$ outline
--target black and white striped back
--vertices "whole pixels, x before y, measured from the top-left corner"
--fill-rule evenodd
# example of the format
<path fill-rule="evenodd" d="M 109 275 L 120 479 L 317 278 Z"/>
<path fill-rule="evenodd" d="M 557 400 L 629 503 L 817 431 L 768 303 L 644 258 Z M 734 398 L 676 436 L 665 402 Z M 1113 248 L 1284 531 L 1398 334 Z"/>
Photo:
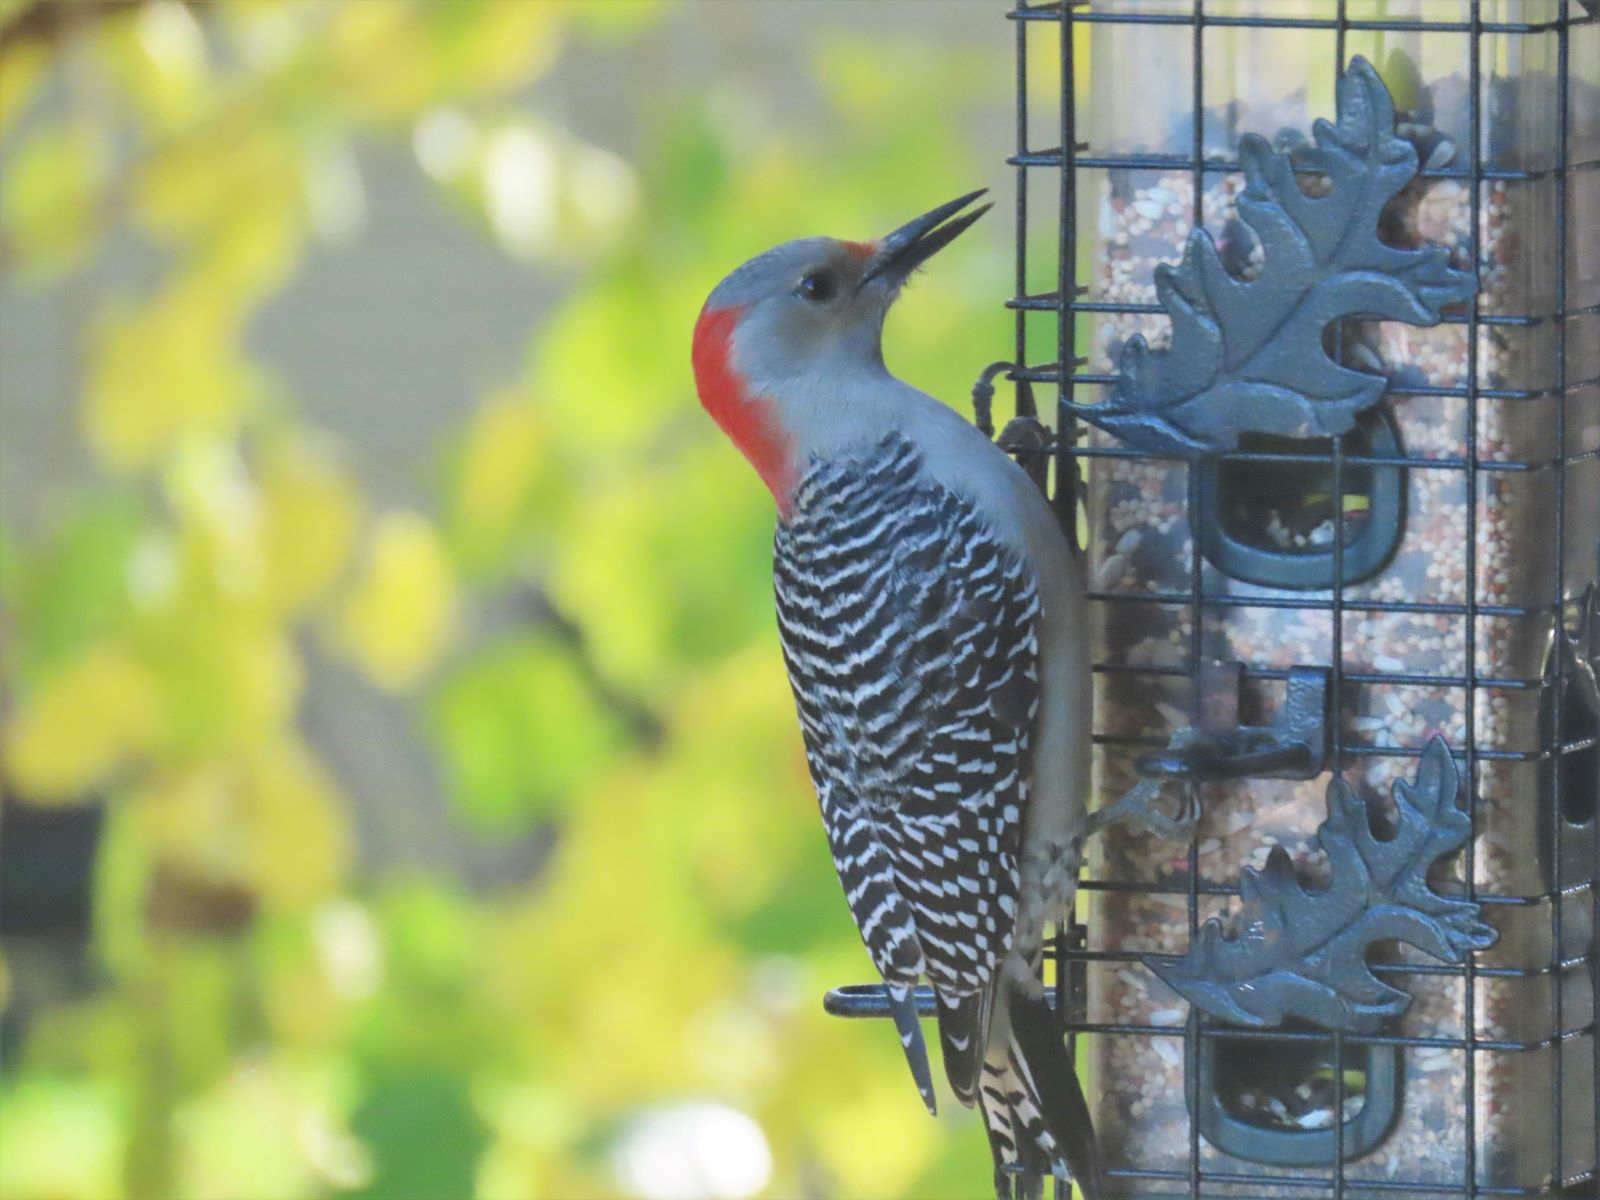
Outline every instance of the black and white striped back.
<path fill-rule="evenodd" d="M 928 477 L 913 444 L 893 435 L 858 452 L 813 463 L 796 489 L 788 519 L 777 528 L 774 559 L 778 623 L 810 764 L 840 878 L 869 951 L 885 979 L 904 986 L 925 973 L 945 1001 L 983 991 L 1009 944 L 1017 905 L 1019 848 L 1028 795 L 1032 727 L 1038 704 L 1038 593 L 1028 565 L 997 538 L 973 503 Z"/>

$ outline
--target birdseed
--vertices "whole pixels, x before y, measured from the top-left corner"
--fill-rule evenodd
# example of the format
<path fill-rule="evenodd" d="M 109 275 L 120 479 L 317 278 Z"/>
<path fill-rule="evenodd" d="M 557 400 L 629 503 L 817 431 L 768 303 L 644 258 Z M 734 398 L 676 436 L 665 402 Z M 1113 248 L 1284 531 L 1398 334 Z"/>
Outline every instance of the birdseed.
<path fill-rule="evenodd" d="M 1377 321 L 1345 326 L 1345 361 L 1392 378 L 1388 407 L 1404 454 L 1442 462 L 1405 468 L 1402 535 L 1392 558 L 1371 578 L 1347 585 L 1338 650 L 1330 613 L 1230 606 L 1204 610 L 1198 654 L 1271 670 L 1342 659 L 1344 675 L 1377 675 L 1376 683 L 1343 682 L 1337 702 L 1343 747 L 1418 751 L 1436 735 L 1461 752 L 1471 723 L 1478 751 L 1533 750 L 1541 744 L 1539 688 L 1480 686 L 1472 704 L 1460 687 L 1383 679 L 1466 675 L 1469 651 L 1479 679 L 1538 681 L 1546 671 L 1558 551 L 1566 549 L 1565 598 L 1574 602 L 1592 577 L 1600 481 L 1593 459 L 1566 470 L 1566 548 L 1555 546 L 1553 471 L 1479 471 L 1471 482 L 1459 462 L 1530 463 L 1600 445 L 1600 403 L 1593 388 L 1567 401 L 1568 445 L 1555 445 L 1555 400 L 1480 400 L 1472 422 L 1463 398 L 1426 394 L 1428 388 L 1526 389 L 1550 386 L 1555 349 L 1550 326 L 1479 325 L 1474 355 L 1462 323 L 1423 328 Z M 1188 605 L 1149 602 L 1150 593 L 1188 593 L 1191 583 L 1187 466 L 1156 459 L 1085 458 L 1092 586 L 1123 601 L 1095 605 L 1100 661 L 1118 672 L 1096 675 L 1096 733 L 1144 745 L 1105 744 L 1096 753 L 1096 794 L 1116 798 L 1137 783 L 1133 757 L 1190 722 L 1193 619 Z M 1480 1183 L 1536 1188 L 1550 1171 L 1552 1049 L 1545 1048 L 1478 1050 L 1471 1088 L 1463 1048 L 1405 1047 L 1401 1111 L 1393 1130 L 1372 1153 L 1344 1164 L 1350 1200 L 1390 1194 L 1360 1189 L 1361 1179 L 1460 1185 L 1466 1159 L 1464 1097 L 1472 1096 Z M 1480 259 L 1474 265 L 1471 185 L 1455 179 L 1419 180 L 1390 206 L 1385 237 L 1394 244 L 1444 243 L 1458 267 L 1478 270 L 1483 316 L 1548 312 L 1553 301 L 1553 182 L 1484 184 L 1478 217 Z M 1101 174 L 1099 193 L 1079 198 L 1094 256 L 1089 301 L 1155 304 L 1154 267 L 1179 260 L 1194 210 L 1194 177 L 1184 170 L 1121 170 Z M 1100 1072 L 1098 1131 L 1109 1161 L 1143 1168 L 1187 1170 L 1189 1142 L 1182 1043 L 1170 1036 L 1100 1033 L 1083 1039 Z M 1326 777 L 1303 782 L 1248 779 L 1204 786 L 1195 845 L 1200 882 L 1236 886 L 1241 866 L 1263 867 L 1271 848 L 1282 845 L 1307 881 L 1327 871 L 1313 836 L 1325 813 Z M 1472 879 L 1481 896 L 1539 897 L 1553 885 L 1548 819 L 1536 819 L 1538 764 L 1480 760 Z M 1552 1037 L 1550 976 L 1478 977 L 1470 1015 L 1462 977 L 1421 973 L 1389 978 L 1415 999 L 1384 1033 L 1465 1039 L 1532 1042 Z M 1099 890 L 1089 897 L 1088 944 L 1095 951 L 1184 953 L 1193 931 L 1187 896 Z M 1089 1021 L 1169 1028 L 1186 1020 L 1188 1005 L 1141 964 L 1089 970 Z M 1093 879 L 1186 888 L 1189 847 L 1116 827 L 1097 840 Z M 1479 964 L 1536 969 L 1550 962 L 1552 917 L 1549 901 L 1483 909 L 1502 936 Z M 1263 268 L 1261 249 L 1236 214 L 1242 176 L 1207 173 L 1202 211 L 1227 267 L 1245 278 Z M 1237 1111 L 1277 1128 L 1327 1128 L 1335 1118 L 1332 1086 L 1307 1082 L 1235 1097 Z M 1156 349 L 1170 340 L 1170 320 L 1150 313 L 1089 313 L 1077 319 L 1090 335 L 1087 372 L 1114 373 L 1123 344 L 1139 333 Z M 1347 547 L 1362 535 L 1368 514 L 1332 508 L 1308 523 L 1304 513 L 1271 511 L 1262 524 L 1278 549 L 1328 548 L 1342 516 Z M 1345 754 L 1340 773 L 1371 804 L 1385 804 L 1393 783 L 1415 771 L 1414 756 Z M 1467 139 L 1416 116 L 1401 128 L 1432 167 L 1462 166 Z M 1264 1166 L 1225 1155 L 1201 1139 L 1203 1170 L 1327 1178 L 1329 1167 Z M 1577 1090 L 1564 1141 L 1569 1173 L 1592 1165 L 1592 1121 Z M 1362 605 L 1407 601 L 1465 605 L 1470 573 L 1482 611 L 1470 631 L 1462 615 L 1372 611 Z M 1568 330 L 1569 380 L 1600 375 L 1600 329 Z M 1283 684 L 1251 680 L 1240 705 L 1244 721 L 1270 724 L 1283 706 Z M 1284 592 L 1233 580 L 1206 561 L 1199 570 L 1206 595 L 1283 597 Z M 1567 956 L 1584 953 L 1589 899 L 1577 895 L 1562 913 Z M 1584 1088 L 1592 1052 L 1587 1034 L 1564 1043 L 1562 1067 L 1570 1088 Z M 1580 979 L 1568 981 L 1563 1025 L 1572 1032 L 1591 1020 L 1592 998 Z M 1589 98 L 1573 138 L 1592 157 L 1600 143 L 1600 104 Z M 1200 895 L 1195 921 L 1233 912 L 1238 899 Z M 1438 111 L 1464 113 L 1464 106 L 1441 102 L 1466 86 L 1458 77 L 1433 85 Z M 1404 944 L 1384 955 L 1394 964 L 1433 962 Z M 1543 605 L 1543 615 L 1502 614 L 1494 606 Z M 1568 864 L 1571 879 L 1593 876 L 1593 861 Z M 1120 444 L 1091 428 L 1089 447 Z M 1346 1070 L 1362 1060 L 1359 1046 L 1347 1047 Z M 1446 874 L 1459 880 L 1467 867 L 1459 856 Z M 1346 1094 L 1347 1120 L 1365 1100 Z"/>

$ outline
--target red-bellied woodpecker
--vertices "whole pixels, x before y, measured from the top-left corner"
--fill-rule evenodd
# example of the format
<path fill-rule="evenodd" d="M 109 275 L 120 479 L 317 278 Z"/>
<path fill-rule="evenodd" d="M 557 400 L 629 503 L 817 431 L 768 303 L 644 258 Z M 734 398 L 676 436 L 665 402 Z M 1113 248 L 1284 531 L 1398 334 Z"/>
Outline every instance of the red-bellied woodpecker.
<path fill-rule="evenodd" d="M 694 330 L 693 363 L 700 400 L 770 488 L 779 506 L 773 563 L 779 632 L 831 851 L 854 918 L 886 988 L 911 1071 L 931 1112 L 933 1087 L 912 989 L 923 976 L 933 985 L 947 1078 L 963 1104 L 981 1104 L 995 1156 L 997 1191 L 1012 1193 L 1001 1162 L 1020 1161 L 1028 1194 L 1046 1173 L 1069 1169 L 1091 1196 L 1099 1173 L 1088 1110 L 1037 975 L 1045 926 L 1070 912 L 1081 858 L 1089 768 L 1089 667 L 1082 564 L 1029 476 L 959 414 L 890 375 L 880 353 L 884 316 L 911 272 L 975 221 L 987 207 L 965 212 L 981 191 L 941 206 L 872 243 L 809 238 L 786 243 L 740 266 L 712 291 Z"/>

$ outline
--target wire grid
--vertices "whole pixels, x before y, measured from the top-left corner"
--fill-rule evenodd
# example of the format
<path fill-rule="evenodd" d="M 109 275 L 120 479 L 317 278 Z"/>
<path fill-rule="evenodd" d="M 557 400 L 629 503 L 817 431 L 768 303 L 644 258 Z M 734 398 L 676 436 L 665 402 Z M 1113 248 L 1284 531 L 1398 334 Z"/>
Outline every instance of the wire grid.
<path fill-rule="evenodd" d="M 1469 20 L 1357 20 L 1339 0 L 1334 18 L 1222 15 L 1193 0 L 1189 12 L 1090 11 L 1078 0 L 1032 5 L 1022 0 L 1008 16 L 1015 22 L 1017 99 L 1016 222 L 1015 380 L 1057 385 L 1059 438 L 1047 451 L 1057 457 L 1055 505 L 1066 530 L 1077 530 L 1079 460 L 1159 458 L 1125 446 L 1084 446 L 1071 409 L 1079 387 L 1110 383 L 1116 376 L 1086 371 L 1076 352 L 1079 314 L 1163 312 L 1158 305 L 1088 301 L 1076 275 L 1079 173 L 1087 169 L 1182 169 L 1193 177 L 1193 228 L 1203 227 L 1206 176 L 1239 170 L 1237 162 L 1204 154 L 1205 29 L 1230 26 L 1333 30 L 1338 70 L 1346 62 L 1345 34 L 1355 30 L 1467 34 L 1469 48 L 1469 166 L 1423 171 L 1424 178 L 1459 178 L 1470 188 L 1472 261 L 1483 262 L 1483 183 L 1555 177 L 1556 311 L 1547 316 L 1482 313 L 1479 298 L 1445 320 L 1467 327 L 1466 381 L 1458 386 L 1392 386 L 1390 396 L 1459 397 L 1466 407 L 1466 454 L 1458 457 L 1351 455 L 1334 438 L 1328 454 L 1235 452 L 1225 461 L 1328 464 L 1331 456 L 1334 497 L 1342 496 L 1348 466 L 1460 472 L 1467 484 L 1464 602 L 1348 600 L 1344 598 L 1345 521 L 1333 520 L 1333 584 L 1329 597 L 1215 595 L 1204 589 L 1200 549 L 1192 538 L 1188 588 L 1139 594 L 1090 592 L 1095 604 L 1186 606 L 1190 631 L 1185 668 L 1096 663 L 1096 673 L 1188 676 L 1197 713 L 1204 613 L 1236 606 L 1326 612 L 1332 627 L 1330 769 L 1336 774 L 1360 756 L 1419 757 L 1422 747 L 1346 745 L 1341 692 L 1378 683 L 1464 689 L 1465 744 L 1453 747 L 1470 796 L 1477 797 L 1480 763 L 1498 760 L 1547 762 L 1559 796 L 1564 758 L 1593 747 L 1594 737 L 1561 741 L 1568 666 L 1559 652 L 1541 678 L 1500 678 L 1479 673 L 1476 643 L 1478 617 L 1548 618 L 1558 631 L 1572 618 L 1564 523 L 1567 471 L 1600 451 L 1572 451 L 1566 432 L 1566 396 L 1600 381 L 1567 379 L 1567 327 L 1600 307 L 1567 308 L 1567 176 L 1600 167 L 1600 161 L 1568 162 L 1569 33 L 1577 21 L 1595 19 L 1591 6 L 1560 0 L 1556 17 L 1540 23 L 1484 20 L 1480 0 L 1471 0 Z M 1107 1186 L 1142 1196 L 1262 1195 L 1360 1192 L 1462 1196 L 1596 1195 L 1594 1169 L 1564 1180 L 1562 1044 L 1594 1032 L 1594 1022 L 1567 1029 L 1560 978 L 1593 970 L 1593 945 L 1576 957 L 1562 957 L 1564 900 L 1588 894 L 1600 930 L 1600 892 L 1592 880 L 1562 881 L 1564 820 L 1549 823 L 1553 886 L 1534 895 L 1490 894 L 1473 882 L 1478 813 L 1473 808 L 1474 838 L 1466 844 L 1464 877 L 1473 897 L 1488 907 L 1550 907 L 1551 960 L 1535 967 L 1374 963 L 1379 976 L 1451 975 L 1464 981 L 1463 1037 L 1332 1034 L 1335 1149 L 1325 1175 L 1239 1173 L 1202 1169 L 1199 1121 L 1190 1116 L 1186 1170 L 1145 1169 L 1108 1161 Z M 1464 1051 L 1464 1157 L 1459 1185 L 1405 1179 L 1345 1179 L 1344 1067 L 1347 1048 L 1363 1044 Z M 1191 28 L 1193 88 L 1190 154 L 1103 155 L 1079 138 L 1076 121 L 1073 42 L 1076 29 L 1095 23 Z M 1483 152 L 1482 41 L 1489 34 L 1548 34 L 1557 38 L 1558 124 L 1555 164 L 1544 171 L 1489 167 Z M 1479 472 L 1546 473 L 1554 482 L 1554 588 L 1541 604 L 1489 604 L 1478 601 L 1477 532 Z M 1551 1050 L 1549 1181 L 1538 1187 L 1491 1186 L 1480 1181 L 1476 1123 L 1479 1053 L 1521 1053 Z M 1186 1089 L 1197 1088 L 1200 1040 L 1240 1040 L 1258 1049 L 1291 1042 L 1328 1042 L 1327 1034 L 1297 1030 L 1242 1031 L 1208 1025 L 1191 1015 L 1187 1028 L 1086 1020 L 1086 973 L 1140 960 L 1136 951 L 1087 949 L 1083 926 L 1060 931 L 1053 947 L 1056 1001 L 1066 1034 L 1183 1037 Z M 1413 613 L 1461 618 L 1465 626 L 1465 672 L 1353 672 L 1344 665 L 1344 614 Z M 1556 368 L 1551 388 L 1492 388 L 1479 386 L 1479 329 L 1495 325 L 1530 327 L 1553 321 Z M 1506 462 L 1479 458 L 1478 400 L 1531 400 L 1555 397 L 1554 454 L 1545 458 Z M 1549 1036 L 1523 1041 L 1480 1037 L 1475 1019 L 1477 982 L 1494 977 L 1551 976 Z M 1479 747 L 1475 714 L 1478 692 L 1488 688 L 1548 693 L 1552 731 L 1537 750 Z M 1028 38 L 1051 35 L 1059 40 L 1061 146 L 1048 150 L 1028 144 Z M 1029 191 L 1037 175 L 1056 171 L 1060 242 L 1055 292 L 1027 293 Z M 1186 897 L 1189 939 L 1197 936 L 1203 895 L 1237 896 L 1238 887 L 1201 881 L 1197 830 L 1188 840 L 1186 881 L 1176 885 L 1086 878 L 1085 891 L 1133 891 Z M 1027 313 L 1056 313 L 1056 361 L 1027 366 Z M 1160 747 L 1161 738 L 1111 734 L 1097 728 L 1096 745 Z M 1246 679 L 1284 679 L 1289 672 L 1245 664 Z M 1198 511 L 1200 472 L 1189 468 L 1188 511 Z M 1600 821 L 1591 821 L 1594 846 L 1588 870 L 1600 859 Z M 1600 1037 L 1595 1037 L 1595 1075 L 1600 1079 Z M 1599 1130 L 1591 1161 L 1600 1162 Z"/>

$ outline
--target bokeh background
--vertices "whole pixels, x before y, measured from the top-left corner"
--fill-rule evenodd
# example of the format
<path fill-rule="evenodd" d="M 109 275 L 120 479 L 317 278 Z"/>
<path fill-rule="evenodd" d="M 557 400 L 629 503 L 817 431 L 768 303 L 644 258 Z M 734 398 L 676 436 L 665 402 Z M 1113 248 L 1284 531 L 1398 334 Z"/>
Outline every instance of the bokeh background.
<path fill-rule="evenodd" d="M 1013 36 L 1001 5 L 980 0 L 590 0 L 0 0 L 0 1070 L 0 1195 L 7 1200 L 227 1200 L 976 1195 L 989 1177 L 982 1131 L 965 1110 L 926 1117 L 887 1027 L 824 1017 L 825 988 L 870 977 L 815 816 L 769 606 L 770 498 L 697 407 L 688 368 L 688 335 L 703 297 L 727 269 L 773 242 L 815 232 L 868 238 L 965 189 L 996 184 L 1001 206 L 918 280 L 891 319 L 886 354 L 901 375 L 957 404 L 984 363 L 1008 355 Z M 1040 107 L 1058 99 L 1042 63 Z"/>

